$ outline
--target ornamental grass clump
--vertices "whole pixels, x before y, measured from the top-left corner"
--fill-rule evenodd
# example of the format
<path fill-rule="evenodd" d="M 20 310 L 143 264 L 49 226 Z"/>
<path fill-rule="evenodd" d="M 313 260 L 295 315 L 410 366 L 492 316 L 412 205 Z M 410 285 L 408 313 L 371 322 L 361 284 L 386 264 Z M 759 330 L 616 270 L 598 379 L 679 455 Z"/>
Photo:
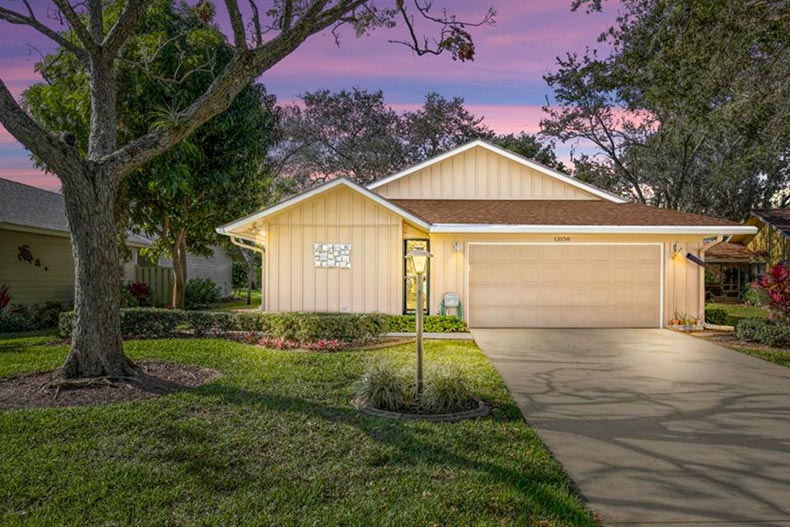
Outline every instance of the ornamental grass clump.
<path fill-rule="evenodd" d="M 429 370 L 425 376 L 422 394 L 417 393 L 414 371 L 408 368 L 399 368 L 387 362 L 376 363 L 367 370 L 356 386 L 356 400 L 359 405 L 365 405 L 381 410 L 416 414 L 437 415 L 455 413 L 473 409 L 477 403 L 468 379 L 459 369 L 451 367 L 439 367 Z"/>

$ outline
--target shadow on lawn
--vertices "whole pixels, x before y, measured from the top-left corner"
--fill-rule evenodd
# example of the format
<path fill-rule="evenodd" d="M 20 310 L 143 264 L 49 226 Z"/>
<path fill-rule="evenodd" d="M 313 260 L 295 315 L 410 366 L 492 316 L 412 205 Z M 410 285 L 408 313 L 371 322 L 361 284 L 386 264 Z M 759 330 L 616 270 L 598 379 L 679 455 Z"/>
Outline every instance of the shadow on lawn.
<path fill-rule="evenodd" d="M 190 390 L 196 395 L 220 400 L 226 403 L 304 415 L 355 428 L 375 441 L 395 449 L 397 454 L 386 456 L 384 463 L 377 463 L 375 458 L 370 466 L 379 466 L 383 464 L 443 466 L 484 473 L 498 483 L 506 485 L 522 493 L 535 505 L 536 516 L 541 517 L 548 515 L 569 520 L 574 519 L 580 525 L 595 524 L 588 512 L 582 507 L 572 508 L 565 497 L 574 492 L 571 483 L 562 476 L 560 469 L 540 459 L 529 467 L 529 472 L 519 472 L 509 467 L 485 459 L 496 455 L 484 444 L 476 444 L 465 453 L 460 453 L 443 445 L 441 441 L 428 441 L 431 431 L 424 428 L 459 427 L 480 421 L 466 421 L 462 423 L 436 423 L 395 421 L 366 415 L 350 406 L 337 406 L 300 398 L 254 392 L 221 384 L 213 383 Z M 498 421 L 504 425 L 515 422 L 524 423 L 519 411 L 513 403 L 509 403 L 484 419 Z M 200 479 L 214 486 L 216 482 L 216 470 L 198 463 L 193 469 L 201 471 L 207 469 L 211 473 Z M 550 456 L 548 452 L 540 455 Z"/>

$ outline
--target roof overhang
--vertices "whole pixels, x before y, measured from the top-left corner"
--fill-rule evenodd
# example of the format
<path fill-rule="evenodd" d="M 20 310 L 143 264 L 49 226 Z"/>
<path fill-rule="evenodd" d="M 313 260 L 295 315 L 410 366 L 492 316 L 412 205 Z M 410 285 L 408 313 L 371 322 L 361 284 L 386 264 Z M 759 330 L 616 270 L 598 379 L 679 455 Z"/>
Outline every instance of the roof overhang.
<path fill-rule="evenodd" d="M 476 147 L 480 147 L 509 159 L 515 162 L 573 186 L 598 197 L 616 203 L 625 203 L 627 200 L 595 187 L 563 173 L 482 140 L 475 140 L 395 174 L 382 179 L 368 185 L 369 189 L 373 190 L 437 163 Z"/>
<path fill-rule="evenodd" d="M 5 230 L 52 236 L 70 238 L 70 232 L 57 229 L 52 229 L 26 225 L 17 224 L 5 222 L 0 222 L 0 229 Z"/>
<path fill-rule="evenodd" d="M 758 232 L 755 227 L 736 225 L 738 226 L 648 226 L 594 225 L 502 225 L 480 224 L 433 224 L 430 229 L 430 233 L 476 233 L 509 234 L 571 233 L 586 234 L 667 234 L 706 235 L 751 234 Z"/>
<path fill-rule="evenodd" d="M 285 200 L 271 207 L 216 228 L 216 232 L 224 235 L 241 237 L 236 231 L 241 228 L 279 213 L 298 204 L 338 187 L 344 186 L 359 193 L 418 227 L 429 231 L 430 224 L 406 210 L 364 187 L 353 182 L 345 177 L 341 177 Z"/>

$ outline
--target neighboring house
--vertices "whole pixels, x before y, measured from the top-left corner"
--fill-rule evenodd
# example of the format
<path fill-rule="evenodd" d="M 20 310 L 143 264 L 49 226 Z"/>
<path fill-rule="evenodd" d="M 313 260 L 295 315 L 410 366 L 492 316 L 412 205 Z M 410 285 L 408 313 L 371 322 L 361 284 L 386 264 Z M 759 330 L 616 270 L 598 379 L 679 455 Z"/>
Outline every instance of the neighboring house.
<path fill-rule="evenodd" d="M 63 198 L 60 194 L 0 178 L 0 284 L 9 285 L 13 303 L 30 304 L 54 300 L 66 303 L 73 301 L 74 289 L 74 269 L 70 236 Z M 230 294 L 232 266 L 224 250 L 218 249 L 213 258 L 189 257 L 190 277 L 211 277 L 222 290 L 223 294 Z M 127 280 L 133 277 L 139 249 L 150 246 L 150 240 L 130 233 L 125 240 L 133 255 L 133 260 L 124 264 L 124 273 Z"/>
<path fill-rule="evenodd" d="M 755 234 L 747 234 L 732 237 L 731 242 L 744 245 L 754 252 L 764 254 L 767 265 L 771 265 L 781 262 L 790 262 L 790 209 L 763 209 L 759 210 L 752 210 L 750 216 L 744 223 L 759 229 Z"/>
<path fill-rule="evenodd" d="M 706 271 L 706 299 L 711 302 L 726 303 L 737 303 L 741 302 L 748 285 L 766 271 L 765 254 L 756 252 L 741 243 L 723 242 L 709 248 L 705 255 Z"/>
<path fill-rule="evenodd" d="M 473 327 L 662 327 L 677 314 L 704 317 L 704 257 L 711 237 L 756 233 L 756 228 L 719 219 L 635 204 L 485 142 L 478 140 L 365 187 L 340 178 L 216 229 L 221 233 L 264 247 L 264 309 L 272 311 L 329 311 L 402 313 L 414 308 L 414 278 L 408 274 L 404 255 L 416 245 L 425 245 L 433 255 L 424 290 L 428 293 L 427 312 L 438 313 L 445 293 L 459 294 L 465 319 Z"/>

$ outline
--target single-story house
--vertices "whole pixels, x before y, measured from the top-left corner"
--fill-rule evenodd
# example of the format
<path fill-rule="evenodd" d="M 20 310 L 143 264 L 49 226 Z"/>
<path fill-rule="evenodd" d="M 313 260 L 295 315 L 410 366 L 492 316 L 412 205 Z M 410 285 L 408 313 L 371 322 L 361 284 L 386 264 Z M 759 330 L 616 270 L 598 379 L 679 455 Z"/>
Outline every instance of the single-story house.
<path fill-rule="evenodd" d="M 13 304 L 34 304 L 53 300 L 68 303 L 74 299 L 74 266 L 64 200 L 61 194 L 0 178 L 0 284 L 9 286 Z M 188 267 L 191 278 L 203 277 L 212 278 L 226 296 L 231 293 L 232 262 L 223 249 L 217 249 L 211 258 L 189 256 Z M 140 251 L 151 244 L 149 239 L 129 233 L 126 242 L 132 253 L 132 259 L 124 263 L 124 277 L 127 281 L 134 280 Z"/>
<path fill-rule="evenodd" d="M 731 238 L 729 242 L 744 245 L 754 252 L 764 256 L 764 260 L 769 266 L 782 262 L 790 262 L 790 209 L 760 209 L 752 210 L 749 217 L 743 224 L 753 226 L 757 229 L 756 233 L 736 235 Z"/>
<path fill-rule="evenodd" d="M 765 253 L 754 251 L 745 245 L 726 241 L 709 248 L 705 255 L 706 271 L 706 299 L 711 302 L 724 303 L 738 303 L 743 301 L 744 294 L 749 285 L 766 271 L 766 263 Z"/>
<path fill-rule="evenodd" d="M 715 218 L 636 204 L 486 142 L 475 141 L 364 187 L 341 177 L 217 229 L 219 233 L 260 246 L 263 251 L 263 308 L 270 311 L 377 312 L 397 314 L 413 310 L 416 288 L 405 255 L 419 244 L 433 253 L 425 285 L 427 313 L 440 313 L 445 293 L 456 293 L 461 301 L 463 318 L 473 327 L 663 327 L 678 314 L 704 317 L 704 251 L 727 235 L 756 233 L 757 228 Z"/>

